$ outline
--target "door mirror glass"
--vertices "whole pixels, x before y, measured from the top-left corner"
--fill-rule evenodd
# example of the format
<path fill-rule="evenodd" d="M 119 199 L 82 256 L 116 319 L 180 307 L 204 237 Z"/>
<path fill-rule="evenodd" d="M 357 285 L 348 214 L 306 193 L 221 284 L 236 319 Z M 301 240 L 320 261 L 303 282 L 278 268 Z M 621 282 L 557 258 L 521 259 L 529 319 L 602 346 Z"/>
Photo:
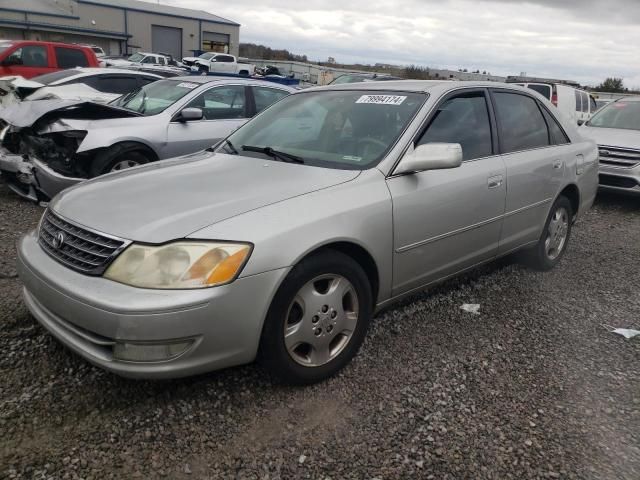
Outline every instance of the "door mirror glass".
<path fill-rule="evenodd" d="M 410 149 L 405 155 L 396 169 L 394 174 L 414 172 L 429 170 L 457 168 L 461 165 L 463 157 L 463 153 L 461 145 L 456 143 L 426 143 Z"/>
<path fill-rule="evenodd" d="M 585 123 L 585 121 L 581 119 L 580 118 L 577 122 L 578 125 L 581 126 Z"/>
<path fill-rule="evenodd" d="M 178 120 L 183 121 L 181 122 L 195 121 L 203 119 L 203 110 L 199 108 L 184 108 L 180 113 Z"/>

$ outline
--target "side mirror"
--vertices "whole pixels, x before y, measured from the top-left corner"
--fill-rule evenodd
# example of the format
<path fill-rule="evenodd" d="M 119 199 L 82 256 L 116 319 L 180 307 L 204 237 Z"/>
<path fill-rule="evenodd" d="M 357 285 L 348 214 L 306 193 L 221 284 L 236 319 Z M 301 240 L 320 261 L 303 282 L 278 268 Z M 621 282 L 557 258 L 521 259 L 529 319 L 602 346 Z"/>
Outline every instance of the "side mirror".
<path fill-rule="evenodd" d="M 203 112 L 201 108 L 185 108 L 179 113 L 178 120 L 182 122 L 195 121 L 203 119 Z"/>
<path fill-rule="evenodd" d="M 580 119 L 580 120 L 577 121 L 577 123 L 580 127 L 581 126 L 585 123 L 585 121 Z"/>
<path fill-rule="evenodd" d="M 448 143 L 427 143 L 414 148 L 413 146 L 404 156 L 395 170 L 394 174 L 414 172 L 429 170 L 457 168 L 461 165 L 463 157 L 462 148 L 460 144 Z"/>

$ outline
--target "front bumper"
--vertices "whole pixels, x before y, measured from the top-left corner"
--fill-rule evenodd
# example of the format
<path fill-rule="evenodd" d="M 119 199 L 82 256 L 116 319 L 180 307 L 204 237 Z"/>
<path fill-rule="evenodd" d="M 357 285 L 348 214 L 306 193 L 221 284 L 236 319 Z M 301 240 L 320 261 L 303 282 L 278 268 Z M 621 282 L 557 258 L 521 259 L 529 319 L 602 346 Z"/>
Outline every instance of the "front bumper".
<path fill-rule="evenodd" d="M 12 154 L 5 149 L 0 148 L 0 172 L 7 183 L 10 189 L 22 197 L 32 201 L 48 201 L 61 191 L 84 180 L 80 178 L 67 177 L 57 173 L 45 164 L 37 159 L 26 159 L 20 155 Z"/>
<path fill-rule="evenodd" d="M 131 287 L 99 277 L 86 276 L 68 269 L 47 255 L 38 244 L 35 231 L 18 241 L 18 272 L 24 284 L 24 300 L 31 313 L 52 335 L 69 348 L 95 365 L 123 376 L 137 378 L 173 378 L 193 375 L 253 361 L 257 352 L 263 322 L 272 298 L 289 269 L 281 269 L 238 279 L 229 285 L 199 290 L 151 290 Z M 114 342 L 144 342 L 169 343 L 186 338 L 196 339 L 194 343 L 184 354 L 170 360 L 154 362 L 130 362 L 113 359 L 113 346 Z"/>
<path fill-rule="evenodd" d="M 633 195 L 640 195 L 640 165 L 630 168 L 623 168 L 600 164 L 599 169 L 599 188 L 603 190 Z"/>

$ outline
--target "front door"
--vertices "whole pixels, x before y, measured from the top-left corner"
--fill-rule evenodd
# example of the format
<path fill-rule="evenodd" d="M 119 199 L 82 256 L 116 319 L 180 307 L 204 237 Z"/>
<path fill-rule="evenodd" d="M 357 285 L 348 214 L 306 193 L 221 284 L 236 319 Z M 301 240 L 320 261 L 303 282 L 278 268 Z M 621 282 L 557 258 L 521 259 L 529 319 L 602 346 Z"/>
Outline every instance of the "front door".
<path fill-rule="evenodd" d="M 444 100 L 437 109 L 423 135 L 416 140 L 416 145 L 438 142 L 461 144 L 463 152 L 463 164 L 456 169 L 436 170 L 389 177 L 388 184 L 393 202 L 394 238 L 393 295 L 397 295 L 451 275 L 496 256 L 505 206 L 505 168 L 502 158 L 497 155 L 495 128 L 491 118 L 487 94 L 483 88 L 455 94 Z"/>
<path fill-rule="evenodd" d="M 240 85 L 230 85 L 211 88 L 199 95 L 182 108 L 200 108 L 203 112 L 203 120 L 185 122 L 171 121 L 168 128 L 168 142 L 163 157 L 168 158 L 198 151 L 209 147 L 220 141 L 246 122 L 250 114 L 246 93 L 247 87 Z"/>

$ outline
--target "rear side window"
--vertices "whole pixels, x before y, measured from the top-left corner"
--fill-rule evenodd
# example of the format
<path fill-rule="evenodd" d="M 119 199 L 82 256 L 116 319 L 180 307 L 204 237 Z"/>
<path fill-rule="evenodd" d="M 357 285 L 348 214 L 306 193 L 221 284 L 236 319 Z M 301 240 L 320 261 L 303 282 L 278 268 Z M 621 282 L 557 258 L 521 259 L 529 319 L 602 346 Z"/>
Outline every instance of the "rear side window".
<path fill-rule="evenodd" d="M 514 152 L 549 146 L 549 132 L 544 118 L 536 102 L 533 98 L 521 94 L 502 92 L 494 92 L 496 111 L 499 121 L 502 144 L 504 153 Z"/>
<path fill-rule="evenodd" d="M 224 55 L 219 55 L 215 57 L 215 58 L 217 62 L 229 63 L 233 63 L 234 60 L 233 57 Z"/>
<path fill-rule="evenodd" d="M 63 68 L 88 67 L 89 63 L 85 54 L 82 50 L 63 47 L 55 47 L 56 60 L 59 68 Z"/>
<path fill-rule="evenodd" d="M 570 141 L 566 134 L 556 119 L 543 107 L 541 107 L 542 112 L 545 119 L 549 128 L 550 142 L 553 145 L 561 145 L 565 144 L 570 143 Z"/>
<path fill-rule="evenodd" d="M 129 93 L 139 87 L 136 76 L 130 76 L 122 75 L 120 76 L 102 76 L 96 77 L 95 81 L 91 85 L 99 91 L 104 93 L 121 94 Z"/>
<path fill-rule="evenodd" d="M 47 51 L 46 47 L 39 45 L 32 45 L 30 46 L 25 46 L 17 49 L 8 56 L 5 60 L 5 64 L 12 65 L 30 67 L 48 67 Z"/>
<path fill-rule="evenodd" d="M 252 89 L 254 96 L 256 111 L 257 114 L 272 104 L 288 95 L 288 92 L 279 89 L 264 87 L 252 87 Z"/>
<path fill-rule="evenodd" d="M 580 92 L 581 96 L 581 111 L 587 113 L 589 112 L 589 97 L 587 93 L 585 92 Z"/>
<path fill-rule="evenodd" d="M 459 143 L 462 147 L 464 160 L 481 158 L 493 155 L 491 127 L 485 96 L 483 92 L 475 92 L 454 97 L 444 102 L 438 109 L 428 128 L 418 142 L 418 145 L 441 142 L 448 143 Z"/>
<path fill-rule="evenodd" d="M 576 108 L 576 112 L 581 112 L 582 110 L 582 98 L 579 91 L 578 90 L 574 90 L 575 94 Z"/>
<path fill-rule="evenodd" d="M 542 85 L 530 84 L 529 83 L 528 88 L 537 92 L 547 99 L 551 100 L 551 86 L 549 85 Z"/>

